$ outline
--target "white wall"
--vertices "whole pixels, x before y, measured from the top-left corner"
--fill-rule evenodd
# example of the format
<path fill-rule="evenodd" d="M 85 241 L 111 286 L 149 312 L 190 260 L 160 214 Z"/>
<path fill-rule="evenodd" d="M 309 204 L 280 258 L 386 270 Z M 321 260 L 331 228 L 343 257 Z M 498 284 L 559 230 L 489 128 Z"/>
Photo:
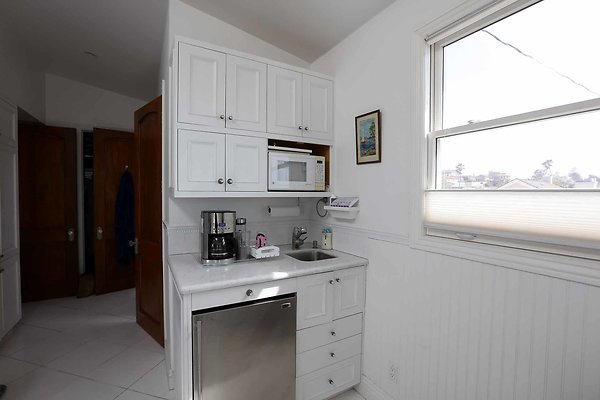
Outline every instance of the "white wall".
<path fill-rule="evenodd" d="M 146 101 L 130 97 L 51 74 L 46 74 L 46 80 L 45 99 L 46 103 L 45 122 L 49 125 L 71 127 L 84 129 L 99 128 L 107 128 L 120 130 L 133 131 L 134 123 L 134 111 L 144 105 Z"/>
<path fill-rule="evenodd" d="M 25 48 L 19 45 L 19 41 L 8 32 L 6 28 L 0 25 L 0 97 L 6 98 L 9 102 L 20 107 L 39 120 L 43 122 L 45 114 L 45 81 L 44 72 L 45 66 L 44 61 L 32 58 Z"/>
<path fill-rule="evenodd" d="M 367 399 L 525 399 L 599 399 L 600 392 L 600 288 L 505 268 L 412 249 L 408 246 L 412 136 L 410 111 L 414 109 L 412 44 L 414 31 L 458 5 L 460 0 L 425 0 L 421 1 L 397 1 L 313 64 L 312 68 L 335 76 L 335 181 L 337 194 L 356 194 L 360 196 L 361 210 L 357 219 L 348 223 L 333 220 L 335 248 L 368 257 L 366 318 L 362 391 Z M 354 116 L 380 108 L 382 112 L 382 164 L 355 165 Z M 399 367 L 398 384 L 387 378 L 391 363 Z"/>
<path fill-rule="evenodd" d="M 291 225 L 306 223 L 311 217 L 314 204 L 303 202 L 302 215 L 298 218 L 271 219 L 266 212 L 267 205 L 297 205 L 298 199 L 215 199 L 211 200 L 191 199 L 175 199 L 165 192 L 166 205 L 164 219 L 167 225 L 170 239 L 169 253 L 197 251 L 198 229 L 201 211 L 212 209 L 229 209 L 237 211 L 238 216 L 246 217 L 253 232 L 260 230 L 270 230 L 271 242 L 275 244 L 291 243 Z M 166 79 L 173 40 L 176 35 L 182 36 L 241 51 L 306 68 L 307 63 L 289 53 L 222 21 L 215 18 L 179 0 L 169 0 L 167 26 L 161 71 L 162 79 Z M 165 149 L 164 158 L 168 158 L 168 149 Z M 164 169 L 168 172 L 170 166 L 166 163 Z M 180 242 L 181 246 L 172 244 Z M 167 174 L 163 180 L 167 182 Z"/>

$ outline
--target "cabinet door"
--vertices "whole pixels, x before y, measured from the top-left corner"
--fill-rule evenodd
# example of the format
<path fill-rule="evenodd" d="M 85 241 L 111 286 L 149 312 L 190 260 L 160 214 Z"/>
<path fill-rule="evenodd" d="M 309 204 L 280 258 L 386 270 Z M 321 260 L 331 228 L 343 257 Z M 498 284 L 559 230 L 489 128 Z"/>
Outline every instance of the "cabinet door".
<path fill-rule="evenodd" d="M 225 190 L 225 134 L 200 132 L 185 130 L 178 130 L 178 189 L 181 191 L 211 191 L 216 192 Z"/>
<path fill-rule="evenodd" d="M 252 137 L 232 135 L 227 135 L 226 142 L 226 177 L 227 191 L 258 192 L 267 190 L 267 139 Z"/>
<path fill-rule="evenodd" d="M 228 128 L 266 132 L 266 108 L 267 68 L 266 64 L 239 57 L 227 55 L 227 81 L 226 110 L 227 116 L 226 125 Z"/>
<path fill-rule="evenodd" d="M 331 81 L 308 75 L 303 75 L 303 112 L 304 136 L 324 140 L 331 140 L 333 136 L 333 121 L 332 117 L 333 109 L 333 85 Z"/>
<path fill-rule="evenodd" d="M 337 271 L 333 273 L 335 282 L 334 297 L 334 319 L 340 318 L 355 314 L 363 311 L 365 302 L 365 276 L 363 267 L 358 267 Z"/>
<path fill-rule="evenodd" d="M 178 122 L 201 125 L 205 127 L 225 127 L 225 88 L 226 54 L 186 44 L 179 43 L 178 114 Z"/>
<path fill-rule="evenodd" d="M 303 131 L 302 116 L 302 74 L 297 72 L 284 69 L 272 66 L 268 66 L 268 107 L 267 111 L 268 127 L 268 132 L 272 133 L 296 136 L 301 136 Z"/>
<path fill-rule="evenodd" d="M 17 148 L 0 145 L 0 254 L 2 258 L 7 258 L 17 254 L 19 234 L 18 225 L 18 186 L 17 163 Z"/>
<path fill-rule="evenodd" d="M 17 115 L 15 107 L 8 103 L 0 99 L 0 143 L 7 144 L 7 145 L 16 146 L 17 142 Z"/>
<path fill-rule="evenodd" d="M 326 323 L 331 321 L 333 316 L 333 295 L 334 281 L 332 272 L 324 274 L 320 274 L 303 277 L 298 279 L 297 329 L 302 329 L 321 324 Z"/>
<path fill-rule="evenodd" d="M 16 255 L 8 259 L 4 259 L 0 264 L 0 272 L 1 304 L 1 314 L 0 321 L 2 324 L 0 327 L 0 339 L 6 333 L 14 327 L 21 317 L 20 277 L 19 264 L 19 257 Z"/>

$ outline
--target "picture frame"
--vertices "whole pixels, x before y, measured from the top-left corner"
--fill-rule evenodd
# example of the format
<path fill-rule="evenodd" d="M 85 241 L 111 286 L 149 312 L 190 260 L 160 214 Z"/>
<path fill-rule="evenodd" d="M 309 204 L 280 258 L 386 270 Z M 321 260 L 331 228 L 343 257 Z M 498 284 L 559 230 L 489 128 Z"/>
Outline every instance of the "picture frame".
<path fill-rule="evenodd" d="M 356 161 L 357 165 L 381 162 L 381 137 L 380 110 L 377 110 L 355 117 L 356 147 Z"/>

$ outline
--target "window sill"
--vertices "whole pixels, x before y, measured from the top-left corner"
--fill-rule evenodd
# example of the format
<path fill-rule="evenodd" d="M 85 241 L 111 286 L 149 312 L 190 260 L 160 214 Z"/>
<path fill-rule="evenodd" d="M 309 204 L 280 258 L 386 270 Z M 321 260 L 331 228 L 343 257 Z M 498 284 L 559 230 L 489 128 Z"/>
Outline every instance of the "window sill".
<path fill-rule="evenodd" d="M 410 247 L 415 249 L 483 263 L 522 271 L 596 286 L 600 286 L 600 262 L 581 258 L 551 254 L 534 251 L 503 247 L 496 245 L 470 242 L 452 239 L 428 236 L 422 233 L 410 238 Z"/>

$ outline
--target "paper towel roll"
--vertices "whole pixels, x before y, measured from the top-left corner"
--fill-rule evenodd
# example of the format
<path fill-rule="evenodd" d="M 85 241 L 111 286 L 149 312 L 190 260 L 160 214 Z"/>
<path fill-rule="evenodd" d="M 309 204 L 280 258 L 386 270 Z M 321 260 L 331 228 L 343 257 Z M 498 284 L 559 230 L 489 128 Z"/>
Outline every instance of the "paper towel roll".
<path fill-rule="evenodd" d="M 272 217 L 295 217 L 300 216 L 300 206 L 269 206 L 268 209 L 269 215 Z"/>

